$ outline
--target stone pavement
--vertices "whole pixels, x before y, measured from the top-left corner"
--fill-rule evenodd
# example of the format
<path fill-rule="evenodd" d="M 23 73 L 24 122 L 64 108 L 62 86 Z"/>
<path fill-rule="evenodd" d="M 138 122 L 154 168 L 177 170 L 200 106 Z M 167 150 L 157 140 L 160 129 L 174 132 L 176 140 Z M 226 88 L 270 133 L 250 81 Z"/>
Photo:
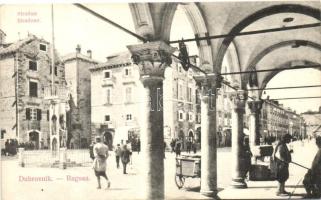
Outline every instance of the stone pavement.
<path fill-rule="evenodd" d="M 286 183 L 286 190 L 292 194 L 290 196 L 280 197 L 276 195 L 277 185 L 277 181 L 247 181 L 248 188 L 244 189 L 235 189 L 228 187 L 219 193 L 218 196 L 222 199 L 303 199 L 306 193 L 302 183 L 305 174 L 307 170 L 296 165 L 290 163 L 289 169 L 290 175 L 288 180 Z M 310 168 L 312 161 L 317 150 L 314 140 L 309 142 L 305 141 L 304 146 L 300 141 L 292 143 L 294 152 L 292 155 L 292 161 L 300 164 L 306 167 Z"/>
<path fill-rule="evenodd" d="M 133 164 L 129 166 L 127 175 L 122 174 L 122 169 L 116 169 L 115 164 L 115 159 L 112 154 L 108 161 L 108 168 L 107 173 L 111 181 L 111 187 L 107 190 L 96 190 L 96 179 L 92 170 L 90 167 L 76 167 L 63 170 L 55 168 L 22 168 L 17 166 L 17 159 L 2 160 L 1 165 L 1 185 L 2 192 L 1 196 L 3 200 L 41 200 L 45 199 L 52 200 L 75 200 L 86 199 L 90 200 L 121 199 L 141 199 L 143 196 L 142 192 L 144 187 L 141 177 L 140 164 L 142 161 L 141 156 L 134 152 L 133 159 Z M 231 179 L 231 167 L 229 161 L 231 157 L 231 153 L 230 148 L 220 148 L 218 151 L 218 184 L 219 192 L 218 196 L 222 199 L 280 199 L 275 194 L 277 182 L 275 181 L 248 182 L 249 189 L 232 189 L 228 187 Z M 200 178 L 187 179 L 183 188 L 179 189 L 176 187 L 174 179 L 175 171 L 175 155 L 167 152 L 165 162 L 165 195 L 166 199 L 211 199 L 203 196 L 199 193 L 200 187 Z M 305 193 L 301 182 L 306 170 L 290 164 L 290 179 L 286 184 L 286 188 L 289 192 L 293 192 L 291 199 L 301 198 Z M 317 150 L 314 143 L 312 142 L 303 146 L 298 142 L 293 145 L 294 153 L 293 160 L 310 168 L 312 159 Z M 52 181 L 19 181 L 19 176 L 28 177 L 39 177 L 50 176 Z M 80 180 L 76 182 L 76 177 L 82 177 L 86 180 Z M 103 186 L 107 185 L 103 180 Z M 284 198 L 289 199 L 289 197 Z"/>

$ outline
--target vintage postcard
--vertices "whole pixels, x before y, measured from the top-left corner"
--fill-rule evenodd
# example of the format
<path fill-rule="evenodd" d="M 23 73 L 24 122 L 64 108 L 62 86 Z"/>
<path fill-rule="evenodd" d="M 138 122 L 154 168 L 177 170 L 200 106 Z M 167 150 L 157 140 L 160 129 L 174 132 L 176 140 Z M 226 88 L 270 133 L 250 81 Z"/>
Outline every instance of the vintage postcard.
<path fill-rule="evenodd" d="M 94 200 L 169 199 L 321 199 L 321 27 L 321 1 L 222 1 L 138 1 L 117 1 L 20 2 L 0 1 L 0 63 L 1 199 L 6 200 Z"/>

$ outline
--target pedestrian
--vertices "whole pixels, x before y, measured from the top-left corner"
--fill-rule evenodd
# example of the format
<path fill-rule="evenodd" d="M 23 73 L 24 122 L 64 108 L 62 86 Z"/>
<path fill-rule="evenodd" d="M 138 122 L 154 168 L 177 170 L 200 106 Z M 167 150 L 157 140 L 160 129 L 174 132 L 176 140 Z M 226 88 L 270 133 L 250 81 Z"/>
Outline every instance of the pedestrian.
<path fill-rule="evenodd" d="M 126 167 L 127 165 L 130 161 L 130 151 L 128 149 L 126 143 L 123 147 L 123 148 L 121 152 L 121 159 L 123 166 L 123 174 L 127 174 Z"/>
<path fill-rule="evenodd" d="M 138 139 L 137 144 L 137 152 L 139 155 L 141 148 L 141 143 L 140 139 Z"/>
<path fill-rule="evenodd" d="M 121 154 L 121 150 L 122 152 L 120 145 L 121 144 L 117 144 L 117 146 L 115 150 L 116 164 L 117 168 L 119 168 L 119 162 Z"/>
<path fill-rule="evenodd" d="M 175 149 L 176 157 L 181 155 L 181 142 L 179 141 L 177 141 L 175 147 Z"/>
<path fill-rule="evenodd" d="M 187 144 L 187 153 L 191 154 L 190 153 L 191 149 L 191 143 L 190 139 L 188 139 Z"/>
<path fill-rule="evenodd" d="M 307 193 L 307 198 L 321 198 L 321 136 L 317 136 L 316 139 L 316 144 L 318 148 L 318 151 L 313 160 L 311 168 L 307 173 L 304 178 L 303 182 L 305 189 Z"/>
<path fill-rule="evenodd" d="M 249 141 L 249 137 L 247 136 L 245 137 L 244 138 L 244 144 L 243 142 L 244 150 L 244 155 L 243 157 L 245 162 L 244 169 L 244 177 L 246 177 L 248 172 L 250 171 L 251 165 L 251 158 L 253 155 L 250 148 Z"/>
<path fill-rule="evenodd" d="M 196 154 L 197 148 L 197 146 L 196 141 L 193 141 L 192 146 L 194 154 Z"/>
<path fill-rule="evenodd" d="M 93 161 L 95 157 L 94 154 L 94 150 L 93 150 L 95 143 L 93 140 L 89 147 L 89 151 L 90 157 Z"/>
<path fill-rule="evenodd" d="M 109 188 L 111 183 L 110 182 L 107 176 L 106 172 L 108 153 L 108 147 L 104 144 L 103 144 L 101 139 L 98 135 L 96 138 L 96 143 L 93 148 L 95 158 L 93 163 L 93 167 L 95 174 L 97 178 L 98 185 L 97 189 L 101 189 L 100 175 L 106 179 L 107 185 L 106 189 Z"/>
<path fill-rule="evenodd" d="M 289 192 L 285 191 L 285 183 L 286 181 L 289 177 L 289 164 L 292 160 L 291 156 L 292 150 L 290 151 L 288 150 L 287 143 L 290 143 L 292 136 L 289 134 L 284 134 L 281 139 L 276 146 L 275 149 L 273 157 L 274 157 L 276 164 L 277 171 L 276 174 L 276 178 L 278 182 L 278 188 L 277 195 L 280 196 L 285 196 L 290 194 Z"/>
<path fill-rule="evenodd" d="M 129 151 L 129 157 L 130 163 L 132 166 L 132 148 L 131 141 L 130 143 L 127 139 L 126 144 L 127 148 Z"/>
<path fill-rule="evenodd" d="M 173 137 L 170 144 L 172 152 L 172 154 L 175 150 L 175 141 Z"/>

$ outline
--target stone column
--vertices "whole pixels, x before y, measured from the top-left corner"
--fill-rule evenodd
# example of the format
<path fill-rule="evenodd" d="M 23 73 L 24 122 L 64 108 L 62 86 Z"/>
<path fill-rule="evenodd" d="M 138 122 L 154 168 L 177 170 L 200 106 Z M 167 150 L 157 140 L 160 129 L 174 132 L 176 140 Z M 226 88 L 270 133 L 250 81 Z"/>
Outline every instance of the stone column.
<path fill-rule="evenodd" d="M 230 95 L 230 97 L 233 103 L 232 116 L 232 171 L 232 181 L 231 186 L 235 188 L 247 188 L 247 185 L 244 180 L 244 174 L 242 171 L 242 169 L 244 165 L 245 164 L 243 159 L 242 159 L 244 151 L 243 144 L 244 137 L 243 128 L 243 116 L 245 112 L 245 103 L 247 96 L 246 92 L 243 90 L 238 90 Z"/>
<path fill-rule="evenodd" d="M 164 199 L 164 145 L 163 147 L 164 140 L 163 125 L 164 127 L 163 118 L 163 81 L 165 68 L 171 64 L 171 53 L 175 52 L 173 48 L 161 41 L 152 42 L 136 45 L 127 46 L 132 54 L 133 62 L 138 65 L 140 73 L 141 81 L 144 87 L 142 103 L 142 112 L 140 113 L 141 117 L 141 146 L 143 161 L 142 171 L 144 179 L 142 185 L 144 185 L 144 199 Z"/>
<path fill-rule="evenodd" d="M 217 193 L 217 160 L 216 137 L 216 80 L 217 76 L 214 74 L 208 74 L 205 76 L 195 76 L 194 78 L 199 86 L 202 92 L 201 93 L 201 193 L 206 196 L 216 197 Z"/>
<path fill-rule="evenodd" d="M 250 110 L 250 129 L 249 127 L 250 135 L 250 146 L 256 146 L 260 144 L 259 129 L 259 116 L 262 105 L 262 101 L 248 101 L 248 105 Z"/>

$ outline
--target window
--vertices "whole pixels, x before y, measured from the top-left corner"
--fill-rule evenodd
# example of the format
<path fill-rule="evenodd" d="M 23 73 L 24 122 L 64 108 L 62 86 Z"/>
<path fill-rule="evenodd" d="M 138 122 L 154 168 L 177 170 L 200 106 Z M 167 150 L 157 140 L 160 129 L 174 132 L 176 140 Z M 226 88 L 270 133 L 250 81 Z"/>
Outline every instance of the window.
<path fill-rule="evenodd" d="M 183 121 L 184 119 L 184 112 L 180 110 L 179 112 L 178 110 L 178 121 Z"/>
<path fill-rule="evenodd" d="M 2 129 L 1 130 L 1 139 L 4 139 L 4 135 L 6 132 L 6 130 Z"/>
<path fill-rule="evenodd" d="M 26 108 L 26 119 L 29 120 L 36 120 L 40 121 L 42 118 L 42 113 L 41 109 L 31 108 Z"/>
<path fill-rule="evenodd" d="M 189 115 L 188 120 L 191 122 L 193 122 L 194 118 L 193 114 L 194 113 L 190 112 L 187 114 Z"/>
<path fill-rule="evenodd" d="M 106 92 L 106 102 L 107 104 L 111 104 L 112 102 L 112 96 L 111 92 L 112 94 L 111 88 L 108 88 Z"/>
<path fill-rule="evenodd" d="M 127 114 L 126 116 L 126 120 L 129 121 L 133 120 L 132 119 L 132 114 Z"/>
<path fill-rule="evenodd" d="M 105 120 L 106 122 L 110 122 L 110 115 L 105 115 Z"/>
<path fill-rule="evenodd" d="M 187 89 L 187 97 L 189 102 L 192 102 L 192 89 L 193 88 L 189 87 Z"/>
<path fill-rule="evenodd" d="M 127 87 L 125 92 L 125 96 L 126 100 L 125 98 L 125 103 L 129 103 L 133 100 L 131 99 L 132 93 L 132 88 L 131 87 Z"/>
<path fill-rule="evenodd" d="M 131 76 L 132 74 L 132 69 L 128 68 L 125 68 L 125 76 Z"/>
<path fill-rule="evenodd" d="M 183 85 L 181 81 L 179 81 L 178 84 L 178 98 L 179 100 L 183 100 Z"/>
<path fill-rule="evenodd" d="M 47 51 L 47 45 L 43 44 L 40 44 L 39 47 L 40 50 L 43 51 Z"/>
<path fill-rule="evenodd" d="M 50 117 L 50 112 L 51 111 L 47 110 L 47 121 L 49 121 Z"/>
<path fill-rule="evenodd" d="M 37 71 L 37 62 L 35 61 L 29 60 L 29 70 Z"/>
<path fill-rule="evenodd" d="M 111 78 L 111 72 L 109 69 L 108 71 L 104 71 L 104 78 L 107 79 Z"/>
<path fill-rule="evenodd" d="M 38 92 L 38 83 L 33 81 L 29 81 L 29 96 L 32 97 L 38 97 L 37 90 Z"/>

